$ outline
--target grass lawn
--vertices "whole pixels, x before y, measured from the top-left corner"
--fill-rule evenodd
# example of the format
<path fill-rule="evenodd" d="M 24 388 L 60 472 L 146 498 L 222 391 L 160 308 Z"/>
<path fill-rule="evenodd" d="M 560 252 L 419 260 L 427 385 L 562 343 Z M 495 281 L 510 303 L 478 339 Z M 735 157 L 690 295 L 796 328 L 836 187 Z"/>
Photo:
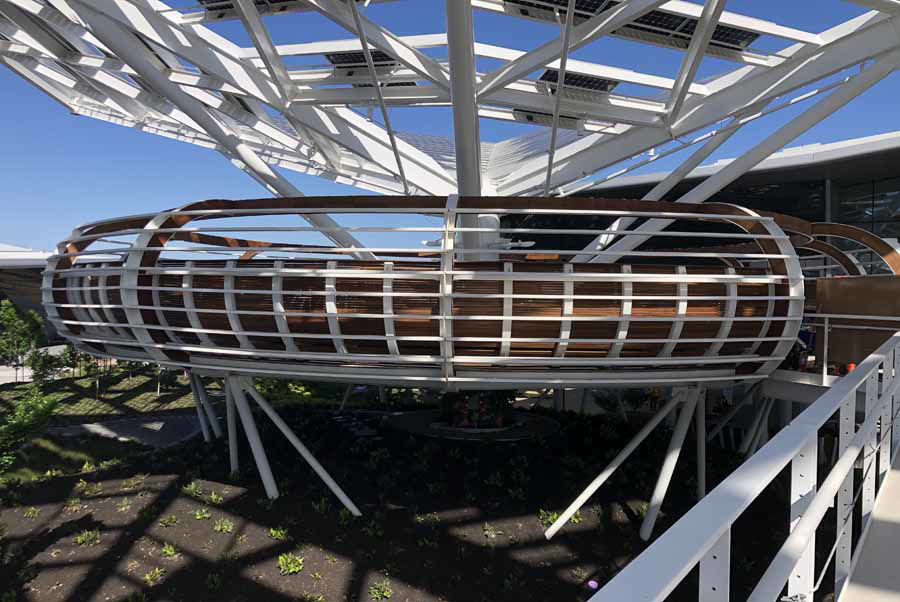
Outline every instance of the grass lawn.
<path fill-rule="evenodd" d="M 50 475 L 64 475 L 82 472 L 85 468 L 104 466 L 117 462 L 133 453 L 147 450 L 145 446 L 134 442 L 102 437 L 64 437 L 42 436 L 34 439 L 26 446 L 20 450 L 15 464 L 0 477 L 0 481 L 31 481 Z"/>
<path fill-rule="evenodd" d="M 155 373 L 134 374 L 131 378 L 126 371 L 112 373 L 104 377 L 102 393 L 97 400 L 95 382 L 90 378 L 59 378 L 46 386 L 46 395 L 60 400 L 50 425 L 63 425 L 98 421 L 108 418 L 147 413 L 182 411 L 193 408 L 194 404 L 186 378 L 180 374 L 176 385 L 157 396 L 157 385 Z M 30 383 L 10 383 L 0 386 L 0 414 L 10 412 L 17 399 L 26 396 Z"/>

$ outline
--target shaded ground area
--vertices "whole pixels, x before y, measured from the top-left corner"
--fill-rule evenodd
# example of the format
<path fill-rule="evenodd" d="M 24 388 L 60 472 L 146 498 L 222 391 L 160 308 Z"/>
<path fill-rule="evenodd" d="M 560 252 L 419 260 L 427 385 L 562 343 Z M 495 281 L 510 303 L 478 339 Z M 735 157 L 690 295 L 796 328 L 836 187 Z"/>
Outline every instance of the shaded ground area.
<path fill-rule="evenodd" d="M 274 504 L 265 499 L 247 447 L 240 449 L 243 479 L 229 480 L 226 444 L 199 441 L 138 456 L 113 469 L 7 488 L 0 520 L 7 528 L 0 584 L 17 584 L 19 600 L 205 600 L 225 597 L 229 600 L 379 600 L 390 591 L 391 600 L 465 602 L 494 600 L 585 600 L 591 593 L 584 584 L 592 578 L 604 583 L 646 546 L 636 536 L 669 434 L 657 432 L 553 542 L 543 539 L 544 524 L 574 496 L 624 444 L 641 423 L 563 413 L 560 432 L 548 438 L 514 443 L 443 442 L 384 429 L 373 416 L 375 436 L 358 437 L 328 412 L 294 408 L 281 413 L 364 511 L 364 517 L 355 520 L 341 507 L 289 445 L 262 416 L 257 418 L 282 495 Z M 785 513 L 785 496 L 777 488 L 748 511 L 734 529 L 734 600 L 746 595 L 750 581 L 765 569 L 752 561 L 775 549 L 788 523 L 772 518 Z M 693 502 L 694 481 L 691 454 L 686 450 L 656 532 L 661 532 Z M 710 450 L 712 482 L 731 470 L 736 461 L 726 451 Z M 671 600 L 696 600 L 696 575 L 690 575 Z"/>
<path fill-rule="evenodd" d="M 187 381 L 183 375 L 179 376 L 176 385 L 158 395 L 156 376 L 150 373 L 134 373 L 131 377 L 127 371 L 118 371 L 105 376 L 102 381 L 100 400 L 97 399 L 96 384 L 92 378 L 60 378 L 45 385 L 45 395 L 60 400 L 51 420 L 51 425 L 66 425 L 100 421 L 108 418 L 151 413 L 181 412 L 192 411 L 194 404 Z M 27 395 L 30 383 L 8 383 L 0 386 L 0 413 L 9 413 L 17 400 Z"/>

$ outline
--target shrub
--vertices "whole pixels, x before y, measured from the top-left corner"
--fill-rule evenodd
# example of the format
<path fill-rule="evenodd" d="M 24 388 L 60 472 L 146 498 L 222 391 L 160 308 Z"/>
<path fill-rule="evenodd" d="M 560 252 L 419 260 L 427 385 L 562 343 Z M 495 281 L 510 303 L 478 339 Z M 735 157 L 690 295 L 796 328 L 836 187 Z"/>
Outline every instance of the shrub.
<path fill-rule="evenodd" d="M 25 364 L 32 372 L 32 379 L 35 385 L 42 389 L 62 371 L 63 367 L 60 358 L 52 355 L 43 349 L 34 349 L 25 357 Z"/>
<path fill-rule="evenodd" d="M 279 555 L 277 562 L 278 569 L 282 575 L 290 575 L 298 573 L 303 570 L 304 562 L 304 558 L 291 553 L 288 553 Z"/>
<path fill-rule="evenodd" d="M 221 519 L 217 519 L 214 524 L 214 531 L 225 534 L 233 532 L 234 528 L 234 523 L 230 520 L 226 518 Z"/>
<path fill-rule="evenodd" d="M 377 601 L 389 599 L 392 597 L 393 593 L 389 581 L 385 579 L 370 586 L 368 591 L 371 599 Z"/>
<path fill-rule="evenodd" d="M 19 448 L 30 440 L 44 428 L 58 403 L 55 398 L 43 396 L 37 387 L 31 387 L 27 394 L 21 399 L 17 400 L 14 411 L 6 417 L 5 421 L 0 422 L 0 474 L 9 469 L 15 461 L 15 453 Z"/>
<path fill-rule="evenodd" d="M 146 573 L 143 577 L 144 582 L 149 586 L 153 586 L 161 582 L 164 577 L 166 573 L 165 569 L 157 567 Z"/>
<path fill-rule="evenodd" d="M 208 590 L 212 592 L 216 592 L 222 589 L 224 582 L 222 575 L 218 573 L 210 573 L 206 579 L 206 586 Z"/>
<path fill-rule="evenodd" d="M 78 546 L 93 546 L 100 542 L 100 535 L 99 530 L 83 530 L 75 536 L 74 541 Z"/>
<path fill-rule="evenodd" d="M 164 557 L 170 558 L 175 557 L 178 553 L 177 548 L 171 543 L 166 542 L 162 547 L 161 552 Z"/>
<path fill-rule="evenodd" d="M 288 541 L 290 538 L 290 536 L 287 529 L 279 526 L 280 527 L 272 527 L 268 529 L 268 533 L 271 538 L 278 541 Z"/>
<path fill-rule="evenodd" d="M 207 508 L 201 508 L 194 511 L 193 516 L 196 520 L 207 520 L 211 518 L 211 513 Z"/>

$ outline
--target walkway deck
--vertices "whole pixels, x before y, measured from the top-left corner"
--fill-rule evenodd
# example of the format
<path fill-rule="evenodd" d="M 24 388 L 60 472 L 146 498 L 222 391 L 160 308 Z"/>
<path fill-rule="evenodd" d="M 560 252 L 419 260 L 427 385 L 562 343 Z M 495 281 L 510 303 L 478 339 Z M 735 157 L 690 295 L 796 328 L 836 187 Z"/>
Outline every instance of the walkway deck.
<path fill-rule="evenodd" d="M 900 454 L 898 454 L 888 475 L 879 496 L 871 518 L 872 522 L 860 553 L 859 561 L 853 572 L 849 583 L 840 598 L 840 602 L 900 602 L 900 460 Z"/>

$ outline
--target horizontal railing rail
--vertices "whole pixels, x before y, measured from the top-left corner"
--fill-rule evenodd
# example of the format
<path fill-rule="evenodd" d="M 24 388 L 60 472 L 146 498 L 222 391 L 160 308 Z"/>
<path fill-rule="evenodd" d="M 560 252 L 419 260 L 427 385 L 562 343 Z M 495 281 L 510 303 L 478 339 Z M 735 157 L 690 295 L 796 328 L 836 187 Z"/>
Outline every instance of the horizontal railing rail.
<path fill-rule="evenodd" d="M 790 533 L 748 598 L 749 602 L 777 602 L 786 585 L 789 600 L 811 602 L 817 580 L 814 554 L 816 531 L 836 496 L 838 508 L 835 545 L 828 561 L 835 560 L 835 592 L 845 584 L 863 540 L 852 545 L 852 506 L 861 497 L 864 534 L 880 485 L 898 448 L 898 430 L 893 425 L 900 409 L 900 331 L 896 332 L 852 371 L 806 409 L 732 473 L 590 599 L 591 602 L 629 600 L 645 602 L 664 600 L 699 563 L 699 602 L 725 602 L 729 600 L 731 529 L 735 522 L 790 463 L 791 467 L 791 506 L 785 517 L 790 516 Z M 820 486 L 817 482 L 818 431 L 835 414 L 839 414 L 839 457 Z M 855 417 L 858 391 L 865 391 L 865 419 L 857 429 Z M 854 467 L 862 454 L 864 474 L 858 494 L 854 496 Z"/>

